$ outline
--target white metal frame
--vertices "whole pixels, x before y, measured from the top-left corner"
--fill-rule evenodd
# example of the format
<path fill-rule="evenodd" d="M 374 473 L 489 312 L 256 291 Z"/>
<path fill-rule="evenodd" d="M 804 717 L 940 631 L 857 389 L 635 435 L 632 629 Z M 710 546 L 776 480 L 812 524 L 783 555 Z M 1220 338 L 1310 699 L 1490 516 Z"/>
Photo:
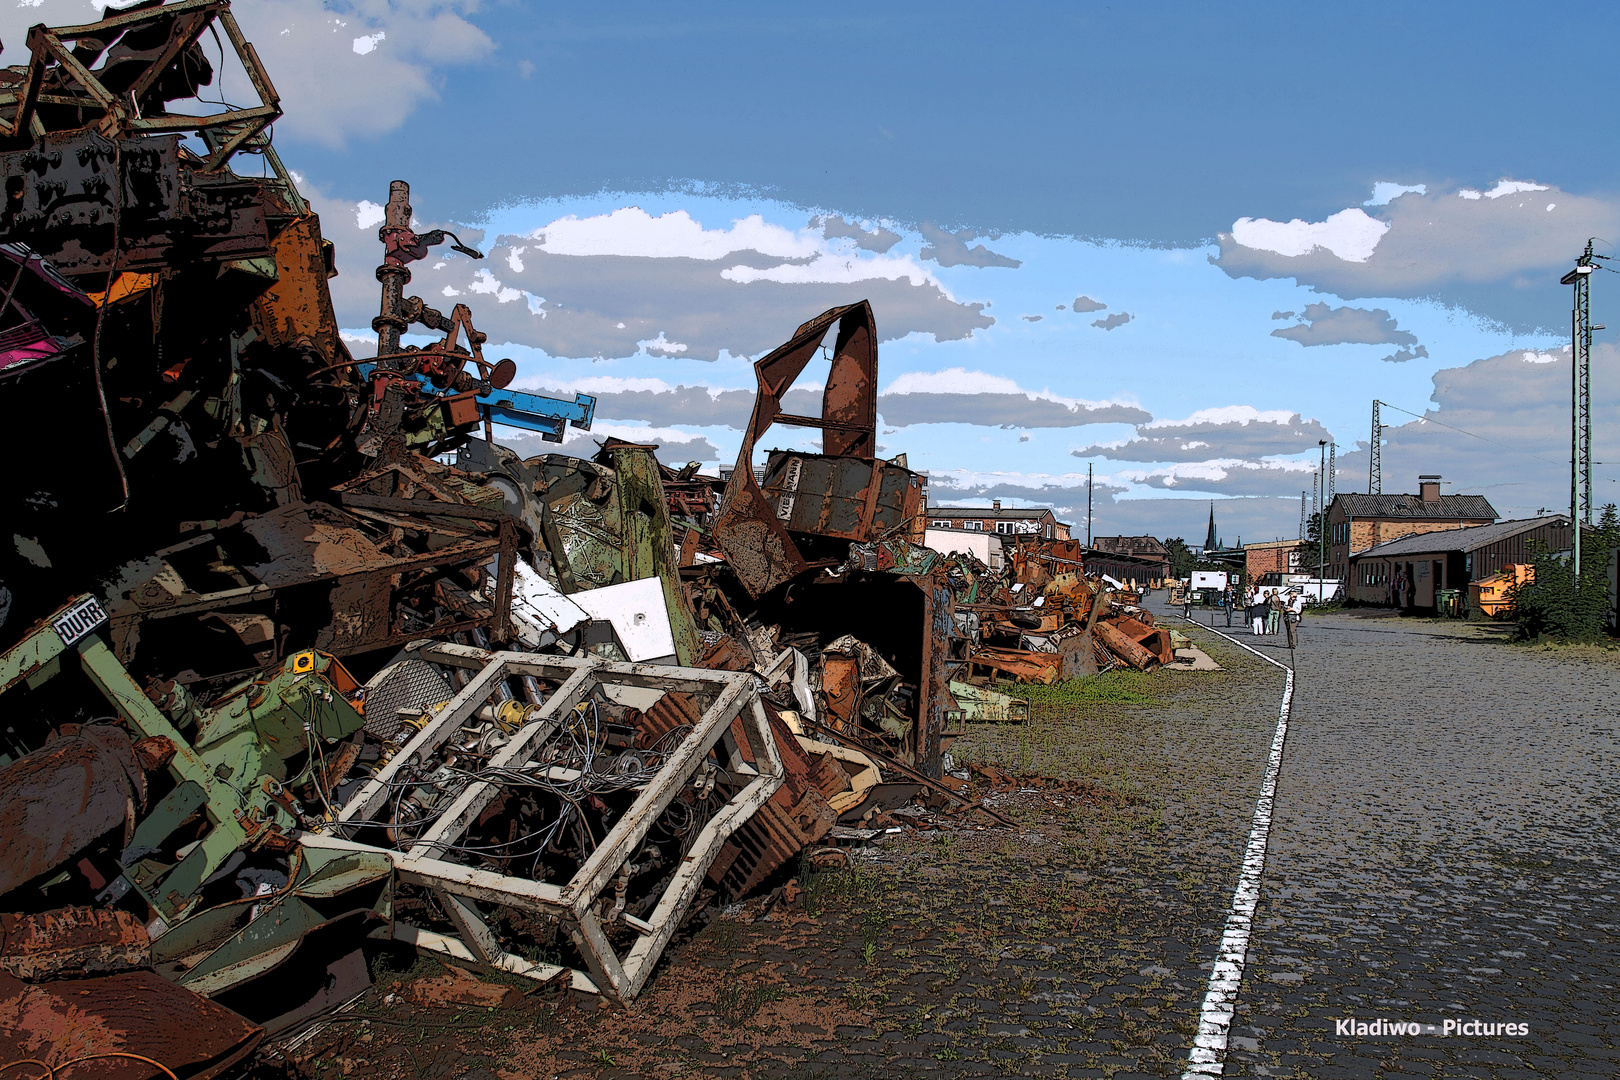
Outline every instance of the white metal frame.
<path fill-rule="evenodd" d="M 721 847 L 781 786 L 785 770 L 752 676 L 737 673 L 512 652 L 493 653 L 460 645 L 432 643 L 419 650 L 425 660 L 476 670 L 468 684 L 361 789 L 339 814 L 339 822 L 366 821 L 387 804 L 390 780 L 406 762 L 425 759 L 487 701 L 503 679 L 526 675 L 562 683 L 542 704 L 541 711 L 491 758 L 491 767 L 524 767 L 560 729 L 562 717 L 602 686 L 622 686 L 694 694 L 703 715 L 571 880 L 560 885 L 481 870 L 435 857 L 443 843 L 457 839 L 498 794 L 498 785 L 482 782 L 469 785 L 426 833 L 405 852 L 376 847 L 320 833 L 301 834 L 305 846 L 380 851 L 392 860 L 400 881 L 429 888 L 459 932 L 459 938 L 396 922 L 394 937 L 423 948 L 541 980 L 555 978 L 566 969 L 530 961 L 503 950 L 474 901 L 553 915 L 561 918 L 590 971 L 573 973 L 572 986 L 628 1002 L 639 993 L 692 902 Z M 749 779 L 703 826 L 646 921 L 622 913 L 618 920 L 637 931 L 636 943 L 621 957 L 610 943 L 598 903 L 652 826 L 719 744 L 729 749 L 729 773 Z M 745 739 L 754 764 L 747 764 L 735 740 Z"/>

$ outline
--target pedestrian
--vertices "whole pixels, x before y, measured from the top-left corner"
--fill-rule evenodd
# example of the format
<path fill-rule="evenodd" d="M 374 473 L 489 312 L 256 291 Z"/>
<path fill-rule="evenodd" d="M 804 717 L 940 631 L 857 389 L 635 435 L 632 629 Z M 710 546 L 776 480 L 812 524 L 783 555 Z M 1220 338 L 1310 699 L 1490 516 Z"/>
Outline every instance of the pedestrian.
<path fill-rule="evenodd" d="M 1279 589 L 1274 589 L 1266 596 L 1267 618 L 1267 635 L 1275 636 L 1280 631 L 1280 623 L 1284 605 Z"/>
<path fill-rule="evenodd" d="M 1183 618 L 1190 620 L 1190 615 L 1193 599 L 1193 591 L 1190 582 L 1183 587 Z"/>
<path fill-rule="evenodd" d="M 1394 581 L 1394 588 L 1397 610 L 1404 613 L 1406 606 L 1409 583 L 1404 568 L 1397 571 Z"/>
<path fill-rule="evenodd" d="M 1253 636 L 1260 636 L 1264 634 L 1266 609 L 1257 589 L 1251 588 L 1246 598 L 1246 613 L 1251 625 L 1251 632 Z"/>
<path fill-rule="evenodd" d="M 1229 580 L 1222 592 L 1222 606 L 1224 611 L 1227 628 L 1231 629 L 1234 609 L 1236 604 L 1236 596 L 1234 587 Z"/>
<path fill-rule="evenodd" d="M 1291 651 L 1297 647 L 1298 626 L 1301 620 L 1304 607 L 1304 599 L 1303 590 L 1295 589 L 1289 598 L 1284 616 L 1287 634 L 1287 646 Z"/>

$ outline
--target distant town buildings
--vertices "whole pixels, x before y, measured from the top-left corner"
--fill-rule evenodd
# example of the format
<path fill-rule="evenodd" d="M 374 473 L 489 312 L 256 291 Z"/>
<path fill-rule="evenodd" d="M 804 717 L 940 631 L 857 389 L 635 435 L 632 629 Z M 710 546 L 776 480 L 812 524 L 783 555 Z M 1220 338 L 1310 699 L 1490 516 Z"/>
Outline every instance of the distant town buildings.
<path fill-rule="evenodd" d="M 1026 509 L 1004 508 L 998 498 L 988 507 L 929 507 L 928 527 L 939 529 L 963 529 L 995 533 L 1013 538 L 1023 535 L 1045 539 L 1070 539 L 1070 526 L 1066 523 L 1058 521 L 1050 509 Z"/>

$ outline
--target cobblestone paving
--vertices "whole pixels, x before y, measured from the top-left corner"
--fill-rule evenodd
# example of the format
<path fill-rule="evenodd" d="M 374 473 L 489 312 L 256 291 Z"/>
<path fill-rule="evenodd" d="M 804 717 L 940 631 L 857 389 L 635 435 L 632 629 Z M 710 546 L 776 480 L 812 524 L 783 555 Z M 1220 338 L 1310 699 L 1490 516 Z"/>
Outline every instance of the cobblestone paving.
<path fill-rule="evenodd" d="M 1298 683 L 1255 932 L 1235 1021 L 1227 1075 L 1312 1077 L 1620 1076 L 1620 1009 L 1615 988 L 1620 961 L 1620 870 L 1616 784 L 1620 774 L 1620 667 L 1613 652 L 1508 647 L 1479 627 L 1348 613 L 1307 621 L 1297 658 Z M 1443 1024 L 1444 1020 L 1528 1023 L 1524 1037 L 1339 1035 L 1336 1021 Z"/>

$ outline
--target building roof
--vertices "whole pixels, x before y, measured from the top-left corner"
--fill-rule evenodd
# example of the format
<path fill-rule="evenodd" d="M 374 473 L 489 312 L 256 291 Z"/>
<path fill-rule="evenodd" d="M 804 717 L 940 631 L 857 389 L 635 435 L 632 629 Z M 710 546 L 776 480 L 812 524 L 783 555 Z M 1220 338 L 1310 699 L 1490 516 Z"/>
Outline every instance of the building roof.
<path fill-rule="evenodd" d="M 1550 515 L 1541 517 L 1503 521 L 1492 524 L 1411 535 L 1382 543 L 1352 555 L 1352 559 L 1399 557 L 1411 555 L 1450 552 L 1472 552 L 1505 539 L 1549 525 L 1568 523 L 1567 515 Z"/>
<path fill-rule="evenodd" d="M 1092 541 L 1092 545 L 1096 550 L 1151 556 L 1168 556 L 1168 549 L 1157 539 L 1151 536 L 1131 536 L 1095 537 Z"/>
<path fill-rule="evenodd" d="M 1029 509 L 1009 508 L 939 506 L 930 506 L 927 512 L 930 517 L 947 518 L 980 518 L 1037 519 L 1054 514 L 1050 508 Z"/>
<path fill-rule="evenodd" d="M 1291 540 L 1282 540 L 1267 542 L 1258 542 L 1245 545 L 1243 550 L 1286 548 L 1284 547 L 1304 546 L 1308 541 L 1297 539 Z"/>
<path fill-rule="evenodd" d="M 1415 520 L 1494 520 L 1499 516 L 1485 497 L 1476 495 L 1443 495 L 1436 501 L 1426 502 L 1417 494 L 1392 494 L 1338 493 L 1333 501 L 1351 518 L 1389 518 Z"/>

